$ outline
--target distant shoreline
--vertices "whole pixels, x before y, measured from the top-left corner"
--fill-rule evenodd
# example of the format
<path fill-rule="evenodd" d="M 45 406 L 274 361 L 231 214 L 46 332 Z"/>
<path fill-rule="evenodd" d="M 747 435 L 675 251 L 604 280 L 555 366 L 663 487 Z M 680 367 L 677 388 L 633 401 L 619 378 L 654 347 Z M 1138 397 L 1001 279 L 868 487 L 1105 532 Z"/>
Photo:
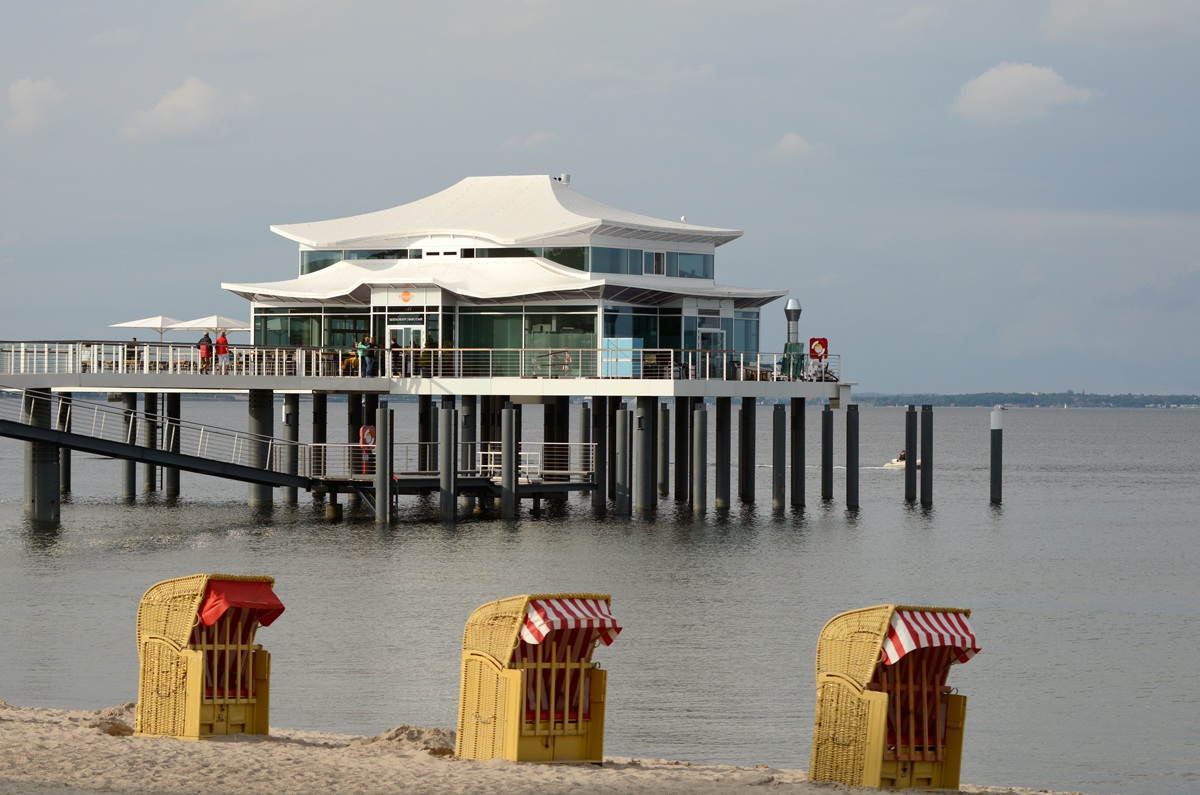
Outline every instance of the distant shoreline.
<path fill-rule="evenodd" d="M 885 395 L 855 395 L 854 402 L 863 405 L 883 407 L 910 405 L 932 405 L 936 407 L 989 407 L 1000 405 L 1010 408 L 1169 408 L 1200 409 L 1200 395 L 1143 395 L 1139 394 L 1111 395 L 1067 392 L 1063 393 L 1037 392 L 975 393 L 944 395 L 907 395 L 903 394 Z"/>

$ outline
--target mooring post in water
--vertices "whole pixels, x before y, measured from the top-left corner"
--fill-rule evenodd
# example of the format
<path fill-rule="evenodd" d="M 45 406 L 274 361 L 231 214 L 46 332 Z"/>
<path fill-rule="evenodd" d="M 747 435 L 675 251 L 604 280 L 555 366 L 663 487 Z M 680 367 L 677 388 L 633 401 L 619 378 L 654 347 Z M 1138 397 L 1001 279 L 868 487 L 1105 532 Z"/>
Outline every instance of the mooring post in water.
<path fill-rule="evenodd" d="M 793 508 L 805 508 L 804 483 L 805 453 L 805 420 L 806 398 L 791 398 L 791 491 L 791 504 Z"/>
<path fill-rule="evenodd" d="M 439 448 L 440 502 L 442 520 L 447 522 L 455 520 L 456 492 L 456 446 L 454 442 L 455 428 L 458 412 L 453 408 L 443 406 L 440 411 Z"/>
<path fill-rule="evenodd" d="M 515 411 L 508 402 L 501 413 L 501 518 L 514 519 L 518 516 L 517 482 L 518 472 L 518 453 L 515 428 Z"/>
<path fill-rule="evenodd" d="M 757 400 L 753 397 L 742 397 L 739 415 L 740 422 L 739 433 L 739 499 L 743 502 L 753 502 L 755 497 L 755 464 L 756 418 Z"/>
<path fill-rule="evenodd" d="M 855 510 L 859 508 L 859 408 L 857 404 L 851 404 L 846 407 L 846 504 L 848 509 Z"/>
<path fill-rule="evenodd" d="M 654 480 L 651 463 L 653 454 L 652 421 L 653 404 L 656 400 L 652 397 L 641 396 L 636 399 L 635 410 L 634 443 L 635 470 L 634 477 L 634 510 L 638 512 L 649 511 L 652 507 L 651 496 Z"/>
<path fill-rule="evenodd" d="M 340 521 L 343 517 L 343 506 L 338 503 L 338 493 L 335 486 L 329 489 L 328 496 L 328 501 L 325 506 L 325 518 L 329 521 Z"/>
<path fill-rule="evenodd" d="M 629 442 L 630 411 L 622 408 L 616 412 L 615 429 L 616 452 L 615 461 L 615 499 L 617 513 L 623 515 L 630 514 L 631 500 L 629 476 L 630 455 Z"/>
<path fill-rule="evenodd" d="M 991 504 L 1000 504 L 1002 500 L 1002 440 L 1003 434 L 1002 407 L 997 405 L 991 413 Z"/>
<path fill-rule="evenodd" d="M 908 405 L 905 417 L 905 500 L 911 502 L 917 500 L 917 466 L 919 457 L 918 446 L 918 417 L 915 405 Z"/>
<path fill-rule="evenodd" d="M 675 397 L 675 453 L 674 457 L 675 465 L 675 501 L 684 501 L 688 500 L 688 494 L 690 481 L 688 476 L 689 468 L 689 423 L 692 405 L 690 397 Z"/>
<path fill-rule="evenodd" d="M 418 416 L 417 420 L 418 440 L 418 468 L 423 472 L 428 472 L 433 468 L 434 463 L 431 457 L 433 437 L 431 429 L 432 395 L 418 395 Z"/>
<path fill-rule="evenodd" d="M 833 434 L 834 428 L 832 406 L 827 402 L 821 416 L 822 423 L 821 476 L 821 498 L 827 500 L 833 498 Z"/>
<path fill-rule="evenodd" d="M 611 396 L 606 399 L 608 404 L 607 437 L 607 443 L 606 447 L 608 452 L 607 470 L 607 499 L 615 502 L 616 498 L 617 478 L 617 452 L 618 448 L 617 435 L 617 412 L 624 407 L 616 396 Z"/>
<path fill-rule="evenodd" d="M 701 402 L 693 413 L 692 468 L 692 504 L 693 514 L 703 514 L 707 508 L 707 434 L 708 426 L 706 405 Z"/>
<path fill-rule="evenodd" d="M 772 509 L 779 512 L 784 509 L 786 502 L 785 490 L 786 480 L 786 461 L 787 421 L 786 410 L 783 404 L 775 404 L 772 413 L 772 429 L 773 435 L 772 458 Z"/>
<path fill-rule="evenodd" d="M 124 412 L 123 441 L 128 444 L 136 444 L 137 436 L 137 393 L 122 393 L 121 398 Z M 126 500 L 135 500 L 137 495 L 136 486 L 136 461 L 129 459 L 122 459 L 122 498 Z"/>
<path fill-rule="evenodd" d="M 590 456 L 590 449 L 587 445 L 591 442 L 592 423 L 591 416 L 591 404 L 585 401 L 580 404 L 579 419 L 579 439 L 581 452 L 580 459 L 581 468 L 586 469 L 588 465 L 592 463 Z M 589 495 L 584 491 L 578 495 L 583 499 L 588 499 Z M 570 456 L 569 452 L 566 459 L 569 468 Z"/>
<path fill-rule="evenodd" d="M 387 401 L 380 400 L 378 405 L 374 422 L 376 426 L 375 451 L 375 476 L 374 480 L 375 498 L 375 518 L 377 524 L 388 524 L 391 520 L 391 477 L 392 473 L 391 450 L 391 414 Z"/>
<path fill-rule="evenodd" d="M 920 463 L 921 467 L 920 490 L 920 501 L 922 506 L 932 506 L 933 497 L 933 407 L 930 403 L 922 406 L 920 427 L 921 438 Z"/>

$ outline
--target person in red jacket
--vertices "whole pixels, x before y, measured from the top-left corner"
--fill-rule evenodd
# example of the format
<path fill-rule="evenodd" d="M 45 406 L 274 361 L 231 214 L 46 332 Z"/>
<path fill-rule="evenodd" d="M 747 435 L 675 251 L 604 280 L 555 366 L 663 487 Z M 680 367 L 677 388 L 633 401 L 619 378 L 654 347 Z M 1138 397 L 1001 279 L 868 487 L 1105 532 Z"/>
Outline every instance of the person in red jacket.
<path fill-rule="evenodd" d="M 228 342 L 224 330 L 219 330 L 219 335 L 215 342 L 215 346 L 219 368 L 222 375 L 227 374 L 230 361 L 230 356 Z"/>

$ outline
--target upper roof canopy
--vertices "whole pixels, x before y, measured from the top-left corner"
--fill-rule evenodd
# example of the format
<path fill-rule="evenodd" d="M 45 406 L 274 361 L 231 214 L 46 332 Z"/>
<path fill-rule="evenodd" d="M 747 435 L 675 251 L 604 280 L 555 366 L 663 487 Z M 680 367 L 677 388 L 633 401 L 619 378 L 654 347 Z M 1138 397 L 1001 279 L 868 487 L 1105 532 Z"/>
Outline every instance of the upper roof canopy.
<path fill-rule="evenodd" d="M 271 226 L 272 231 L 314 249 L 363 246 L 390 239 L 436 235 L 466 235 L 491 239 L 501 245 L 517 245 L 554 237 L 582 233 L 637 240 L 721 245 L 742 236 L 741 230 L 707 227 L 660 219 L 620 209 L 585 196 L 571 189 L 568 184 L 547 175 L 469 177 L 432 196 L 385 210 L 333 220 Z"/>

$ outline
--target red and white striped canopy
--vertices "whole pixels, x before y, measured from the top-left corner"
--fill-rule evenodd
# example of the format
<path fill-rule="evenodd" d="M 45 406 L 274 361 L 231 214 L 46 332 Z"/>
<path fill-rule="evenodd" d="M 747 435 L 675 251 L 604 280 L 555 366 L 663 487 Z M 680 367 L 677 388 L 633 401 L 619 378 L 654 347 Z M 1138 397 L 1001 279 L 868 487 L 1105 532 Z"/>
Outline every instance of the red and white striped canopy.
<path fill-rule="evenodd" d="M 607 646 L 615 640 L 621 629 L 611 612 L 610 605 L 605 601 L 593 599 L 534 599 L 529 602 L 526 620 L 520 631 L 521 638 L 529 644 L 540 644 L 551 631 L 563 629 L 598 629 L 598 637 Z"/>
<path fill-rule="evenodd" d="M 883 662 L 887 665 L 893 665 L 906 654 L 918 648 L 949 647 L 962 653 L 953 661 L 961 664 L 969 660 L 980 650 L 974 633 L 965 614 L 961 613 L 903 610 L 896 610 L 893 614 L 887 636 L 883 646 Z"/>

